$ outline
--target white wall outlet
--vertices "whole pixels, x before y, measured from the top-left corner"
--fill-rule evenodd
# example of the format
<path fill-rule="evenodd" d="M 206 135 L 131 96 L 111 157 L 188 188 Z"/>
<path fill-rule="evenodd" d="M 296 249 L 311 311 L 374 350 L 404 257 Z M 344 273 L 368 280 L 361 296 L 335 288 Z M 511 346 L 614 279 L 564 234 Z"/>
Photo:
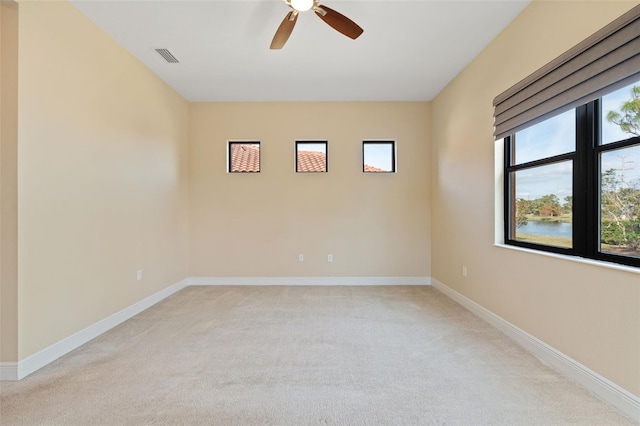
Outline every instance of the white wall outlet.
<path fill-rule="evenodd" d="M 305 261 L 304 260 L 304 254 L 301 253 L 300 255 L 299 253 L 298 260 L 301 262 Z"/>
<path fill-rule="evenodd" d="M 328 254 L 327 259 L 328 262 L 333 262 L 333 256 L 332 254 Z"/>
<path fill-rule="evenodd" d="M 142 275 L 143 271 L 144 270 L 141 269 L 137 270 L 137 272 L 136 276 L 138 281 L 141 281 L 142 279 Z"/>
<path fill-rule="evenodd" d="M 468 266 L 464 265 L 462 267 L 462 275 L 463 277 L 467 277 L 468 271 L 467 272 L 467 267 Z"/>

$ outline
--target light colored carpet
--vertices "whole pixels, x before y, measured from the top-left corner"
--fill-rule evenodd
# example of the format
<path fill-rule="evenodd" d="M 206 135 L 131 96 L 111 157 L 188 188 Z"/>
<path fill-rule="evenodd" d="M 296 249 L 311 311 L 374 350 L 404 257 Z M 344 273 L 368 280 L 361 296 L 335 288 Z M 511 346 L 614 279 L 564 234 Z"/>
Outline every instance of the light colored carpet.
<path fill-rule="evenodd" d="M 189 287 L 21 381 L 0 384 L 0 424 L 5 425 L 128 425 L 149 424 L 172 425 L 388 425 L 491 425 L 570 424 L 616 425 L 633 424 L 631 420 L 533 357 L 495 329 L 431 287 Z"/>

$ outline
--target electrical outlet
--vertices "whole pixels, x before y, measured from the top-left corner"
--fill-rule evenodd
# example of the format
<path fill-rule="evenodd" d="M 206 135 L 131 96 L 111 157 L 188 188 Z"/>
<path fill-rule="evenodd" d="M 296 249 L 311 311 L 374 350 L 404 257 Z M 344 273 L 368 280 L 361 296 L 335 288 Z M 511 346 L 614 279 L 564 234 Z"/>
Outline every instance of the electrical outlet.
<path fill-rule="evenodd" d="M 301 253 L 300 255 L 299 253 L 298 260 L 301 262 L 305 261 L 304 260 L 304 254 Z"/>
<path fill-rule="evenodd" d="M 332 254 L 328 254 L 327 259 L 328 262 L 333 262 L 333 256 Z"/>
<path fill-rule="evenodd" d="M 141 281 L 142 279 L 142 275 L 143 271 L 144 270 L 141 269 L 137 270 L 137 272 L 136 276 L 138 281 Z"/>
<path fill-rule="evenodd" d="M 467 277 L 468 271 L 467 272 L 467 267 L 468 266 L 464 265 L 462 267 L 462 275 L 463 277 Z"/>

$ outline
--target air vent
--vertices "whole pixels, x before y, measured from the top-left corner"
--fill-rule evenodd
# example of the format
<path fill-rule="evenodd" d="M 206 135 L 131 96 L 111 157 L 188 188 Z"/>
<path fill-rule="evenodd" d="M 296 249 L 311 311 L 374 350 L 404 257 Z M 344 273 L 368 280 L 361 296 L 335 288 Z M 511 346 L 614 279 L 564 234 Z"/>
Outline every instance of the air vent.
<path fill-rule="evenodd" d="M 167 49 L 161 48 L 159 49 L 154 49 L 169 63 L 179 63 L 178 59 Z"/>

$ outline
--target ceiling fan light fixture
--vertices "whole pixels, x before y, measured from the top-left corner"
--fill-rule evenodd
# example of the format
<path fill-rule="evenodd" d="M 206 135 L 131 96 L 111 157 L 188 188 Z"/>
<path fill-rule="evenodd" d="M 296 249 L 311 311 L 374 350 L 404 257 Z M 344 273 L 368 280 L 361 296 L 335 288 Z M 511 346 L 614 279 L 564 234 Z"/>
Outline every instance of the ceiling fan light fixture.
<path fill-rule="evenodd" d="M 300 12 L 308 11 L 309 10 L 313 7 L 314 1 L 315 0 L 291 0 L 291 6 L 296 10 Z"/>
<path fill-rule="evenodd" d="M 281 49 L 285 44 L 291 34 L 301 12 L 307 11 L 313 9 L 316 15 L 335 30 L 352 39 L 356 39 L 363 33 L 363 29 L 350 19 L 338 12 L 326 6 L 319 4 L 319 0 L 283 0 L 291 10 L 287 14 L 277 30 L 271 42 L 270 49 L 275 50 Z"/>

